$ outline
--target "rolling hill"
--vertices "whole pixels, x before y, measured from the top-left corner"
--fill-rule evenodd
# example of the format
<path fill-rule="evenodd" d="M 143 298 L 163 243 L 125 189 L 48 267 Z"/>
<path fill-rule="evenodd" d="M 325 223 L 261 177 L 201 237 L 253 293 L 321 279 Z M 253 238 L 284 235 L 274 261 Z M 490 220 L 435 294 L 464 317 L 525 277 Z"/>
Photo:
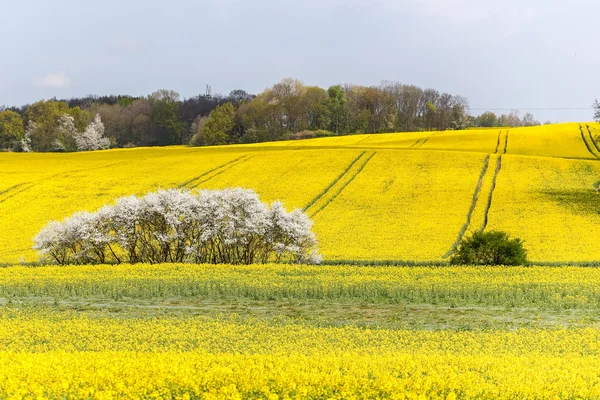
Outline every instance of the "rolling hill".
<path fill-rule="evenodd" d="M 120 196 L 146 193 L 160 188 L 209 189 L 237 186 L 255 189 L 266 202 L 281 199 L 288 208 L 303 207 L 315 222 L 314 228 L 325 260 L 352 261 L 378 260 L 441 261 L 448 257 L 463 234 L 482 229 L 506 231 L 524 240 L 532 262 L 579 262 L 600 260 L 596 238 L 600 236 L 600 199 L 597 188 L 600 177 L 600 144 L 593 139 L 600 133 L 600 125 L 571 123 L 527 128 L 359 135 L 284 142 L 199 148 L 179 147 L 122 149 L 85 153 L 55 154 L 0 154 L 0 263 L 38 260 L 32 248 L 32 237 L 50 220 L 63 218 L 79 210 L 94 210 Z"/>

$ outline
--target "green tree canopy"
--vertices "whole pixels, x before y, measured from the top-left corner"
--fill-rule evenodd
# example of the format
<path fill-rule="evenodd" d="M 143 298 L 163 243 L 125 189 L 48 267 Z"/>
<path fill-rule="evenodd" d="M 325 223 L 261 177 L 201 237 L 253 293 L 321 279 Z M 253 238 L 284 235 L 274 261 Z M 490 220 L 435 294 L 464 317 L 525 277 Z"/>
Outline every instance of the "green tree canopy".
<path fill-rule="evenodd" d="M 153 93 L 149 96 L 149 100 L 152 106 L 152 120 L 160 127 L 162 131 L 157 144 L 162 145 L 173 143 L 180 143 L 181 134 L 185 126 L 179 118 L 179 106 L 180 96 L 176 91 L 162 89 Z"/>
<path fill-rule="evenodd" d="M 498 118 L 495 113 L 488 111 L 486 111 L 480 115 L 476 118 L 476 122 L 477 126 L 482 127 L 493 127 L 498 126 Z"/>
<path fill-rule="evenodd" d="M 68 104 L 65 102 L 43 100 L 30 105 L 25 112 L 25 121 L 33 121 L 37 125 L 31 137 L 32 147 L 33 151 L 54 151 L 61 147 L 70 147 L 66 144 L 56 142 L 61 140 L 60 122 L 63 115 L 70 115 L 74 120 L 73 122 L 76 129 L 80 131 L 85 129 L 90 119 L 89 114 L 78 107 L 69 108 Z"/>
<path fill-rule="evenodd" d="M 226 103 L 214 109 L 204 123 L 200 132 L 199 131 L 200 139 L 195 142 L 203 145 L 219 145 L 228 143 L 230 133 L 233 128 L 234 124 L 235 111 L 232 103 Z"/>
<path fill-rule="evenodd" d="M 9 144 L 10 142 L 22 139 L 24 134 L 24 129 L 23 122 L 21 116 L 17 113 L 11 110 L 7 110 L 0 113 L 0 145 Z"/>

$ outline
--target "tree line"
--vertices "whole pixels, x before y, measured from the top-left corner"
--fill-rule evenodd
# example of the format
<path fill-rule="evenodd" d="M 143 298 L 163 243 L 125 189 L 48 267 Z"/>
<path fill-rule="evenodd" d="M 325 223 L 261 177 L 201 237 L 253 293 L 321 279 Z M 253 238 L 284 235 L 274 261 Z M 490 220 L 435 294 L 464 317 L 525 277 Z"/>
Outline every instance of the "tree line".
<path fill-rule="evenodd" d="M 476 117 L 471 117 L 471 125 L 475 127 L 514 127 L 533 126 L 542 125 L 539 121 L 535 119 L 534 115 L 530 113 L 526 113 L 521 119 L 518 110 L 513 110 L 508 114 L 502 114 L 499 116 L 489 110 Z M 550 124 L 550 121 L 546 121 L 545 124 Z"/>
<path fill-rule="evenodd" d="M 91 123 L 102 123 L 101 136 L 95 135 L 96 142 L 112 147 L 161 146 L 178 144 L 207 145 L 260 142 L 348 134 L 457 129 L 463 129 L 473 126 L 519 126 L 537 123 L 529 113 L 521 120 L 515 112 L 501 118 L 487 112 L 476 118 L 469 115 L 468 102 L 464 97 L 395 82 L 383 82 L 377 86 L 364 86 L 349 84 L 331 86 L 327 89 L 306 85 L 297 80 L 288 77 L 255 96 L 243 90 L 235 90 L 226 95 L 200 95 L 185 99 L 173 90 L 159 90 L 145 97 L 119 96 L 88 96 L 81 98 L 43 100 L 21 107 L 0 107 L 0 148 L 22 151 L 80 151 L 75 138 L 85 136 Z"/>

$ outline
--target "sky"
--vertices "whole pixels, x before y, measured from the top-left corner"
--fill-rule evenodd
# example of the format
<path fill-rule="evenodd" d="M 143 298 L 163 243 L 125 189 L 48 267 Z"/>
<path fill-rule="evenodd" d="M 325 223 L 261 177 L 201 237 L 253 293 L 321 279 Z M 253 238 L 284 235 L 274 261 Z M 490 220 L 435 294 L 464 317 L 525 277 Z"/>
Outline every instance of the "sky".
<path fill-rule="evenodd" d="M 213 93 L 227 93 L 236 88 L 257 94 L 285 77 L 293 77 L 309 85 L 328 86 L 340 83 L 377 85 L 384 80 L 413 84 L 467 97 L 473 115 L 489 109 L 499 114 L 514 109 L 533 113 L 539 121 L 587 121 L 592 119 L 591 103 L 600 93 L 600 3 L 589 0 L 294 0 L 119 0 L 86 1 L 54 0 L 0 0 L 0 34 L 3 40 L 0 56 L 0 105 L 21 105 L 45 98 L 116 94 L 145 95 L 162 88 L 176 90 L 184 98 L 204 93 L 206 84 L 211 85 Z"/>

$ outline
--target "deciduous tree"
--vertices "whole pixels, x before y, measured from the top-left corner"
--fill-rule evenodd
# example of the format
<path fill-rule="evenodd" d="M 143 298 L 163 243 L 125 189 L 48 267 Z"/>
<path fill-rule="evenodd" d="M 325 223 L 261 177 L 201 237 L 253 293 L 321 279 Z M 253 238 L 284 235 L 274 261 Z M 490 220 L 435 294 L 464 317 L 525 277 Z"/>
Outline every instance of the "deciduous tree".
<path fill-rule="evenodd" d="M 594 114 L 594 119 L 596 122 L 600 122 L 600 102 L 596 99 L 594 102 L 593 106 Z"/>
<path fill-rule="evenodd" d="M 196 132 L 196 136 L 192 139 L 194 143 L 202 145 L 219 145 L 229 143 L 229 136 L 234 125 L 235 110 L 231 103 L 225 103 L 225 104 L 217 107 L 206 120 L 200 123 L 198 131 Z"/>
<path fill-rule="evenodd" d="M 7 110 L 0 112 L 0 147 L 8 146 L 12 143 L 17 142 L 22 139 L 24 135 L 24 131 L 23 120 L 19 114 L 11 110 Z"/>

